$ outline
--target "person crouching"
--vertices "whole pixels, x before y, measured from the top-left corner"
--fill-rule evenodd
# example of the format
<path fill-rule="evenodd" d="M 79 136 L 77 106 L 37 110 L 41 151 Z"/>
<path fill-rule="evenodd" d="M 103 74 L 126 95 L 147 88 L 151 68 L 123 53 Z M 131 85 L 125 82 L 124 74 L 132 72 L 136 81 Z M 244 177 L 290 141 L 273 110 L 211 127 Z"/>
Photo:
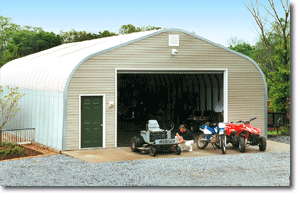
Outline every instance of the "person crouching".
<path fill-rule="evenodd" d="M 194 137 L 190 130 L 186 129 L 184 125 L 180 125 L 179 129 L 179 133 L 176 133 L 175 139 L 176 138 L 180 141 L 178 142 L 180 147 L 181 147 L 181 151 L 183 151 L 183 145 L 187 146 L 188 148 L 189 146 L 189 150 L 191 153 L 192 149 L 192 145 L 194 142 Z"/>

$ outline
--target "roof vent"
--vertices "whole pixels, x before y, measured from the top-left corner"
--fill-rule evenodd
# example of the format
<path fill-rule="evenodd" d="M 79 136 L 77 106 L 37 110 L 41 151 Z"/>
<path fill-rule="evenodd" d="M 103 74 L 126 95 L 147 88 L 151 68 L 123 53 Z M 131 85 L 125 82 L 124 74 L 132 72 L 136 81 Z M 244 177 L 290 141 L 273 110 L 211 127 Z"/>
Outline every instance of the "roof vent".
<path fill-rule="evenodd" d="M 179 46 L 179 35 L 169 35 L 169 46 Z"/>

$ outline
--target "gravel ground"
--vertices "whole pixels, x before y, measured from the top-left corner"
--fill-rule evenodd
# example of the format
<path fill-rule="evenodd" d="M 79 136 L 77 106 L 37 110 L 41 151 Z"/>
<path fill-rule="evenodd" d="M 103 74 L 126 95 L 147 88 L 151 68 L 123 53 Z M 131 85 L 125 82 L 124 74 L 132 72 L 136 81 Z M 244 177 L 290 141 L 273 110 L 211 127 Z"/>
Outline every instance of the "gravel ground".
<path fill-rule="evenodd" d="M 290 152 L 282 152 L 280 153 L 265 153 L 209 156 L 160 159 L 97 163 L 87 163 L 65 155 L 57 155 L 18 160 L 0 162 L 0 185 L 3 186 L 290 186 Z"/>
<path fill-rule="evenodd" d="M 290 136 L 282 136 L 276 137 L 278 136 L 272 136 L 268 135 L 268 140 L 270 140 L 283 143 L 290 144 Z"/>
<path fill-rule="evenodd" d="M 221 155 L 197 157 L 192 157 L 144 160 L 98 163 L 87 163 L 65 155 L 56 155 L 0 162 L 0 185 L 3 186 L 290 186 L 290 152 L 282 152 L 278 153 L 260 153 L 228 155 Z M 289 143 L 289 137 L 269 137 L 268 139 L 286 143 Z"/>

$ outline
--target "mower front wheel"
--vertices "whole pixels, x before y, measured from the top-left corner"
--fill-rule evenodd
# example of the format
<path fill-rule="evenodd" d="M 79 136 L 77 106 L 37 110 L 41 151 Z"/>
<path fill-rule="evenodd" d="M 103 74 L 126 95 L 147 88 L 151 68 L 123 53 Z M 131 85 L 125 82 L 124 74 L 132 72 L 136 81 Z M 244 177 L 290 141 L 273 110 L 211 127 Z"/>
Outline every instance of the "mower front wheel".
<path fill-rule="evenodd" d="M 138 146 L 137 143 L 137 137 L 133 137 L 131 141 L 131 149 L 133 152 L 137 152 L 138 151 L 137 146 Z"/>
<path fill-rule="evenodd" d="M 175 153 L 176 155 L 180 155 L 181 153 L 181 148 L 178 146 L 176 146 L 175 149 Z"/>
<path fill-rule="evenodd" d="M 157 149 L 153 147 L 150 147 L 150 156 L 151 156 L 155 157 L 157 153 Z"/>

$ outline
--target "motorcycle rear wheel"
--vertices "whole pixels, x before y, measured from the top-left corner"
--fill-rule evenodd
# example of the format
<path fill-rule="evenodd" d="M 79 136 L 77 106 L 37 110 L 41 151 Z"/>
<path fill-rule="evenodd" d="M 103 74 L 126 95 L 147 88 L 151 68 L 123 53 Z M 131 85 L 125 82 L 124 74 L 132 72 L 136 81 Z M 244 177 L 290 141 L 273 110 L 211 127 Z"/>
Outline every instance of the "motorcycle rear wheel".
<path fill-rule="evenodd" d="M 205 135 L 204 134 L 200 134 L 198 138 L 197 139 L 197 147 L 200 149 L 205 149 L 207 147 L 208 143 L 208 142 Z"/>

